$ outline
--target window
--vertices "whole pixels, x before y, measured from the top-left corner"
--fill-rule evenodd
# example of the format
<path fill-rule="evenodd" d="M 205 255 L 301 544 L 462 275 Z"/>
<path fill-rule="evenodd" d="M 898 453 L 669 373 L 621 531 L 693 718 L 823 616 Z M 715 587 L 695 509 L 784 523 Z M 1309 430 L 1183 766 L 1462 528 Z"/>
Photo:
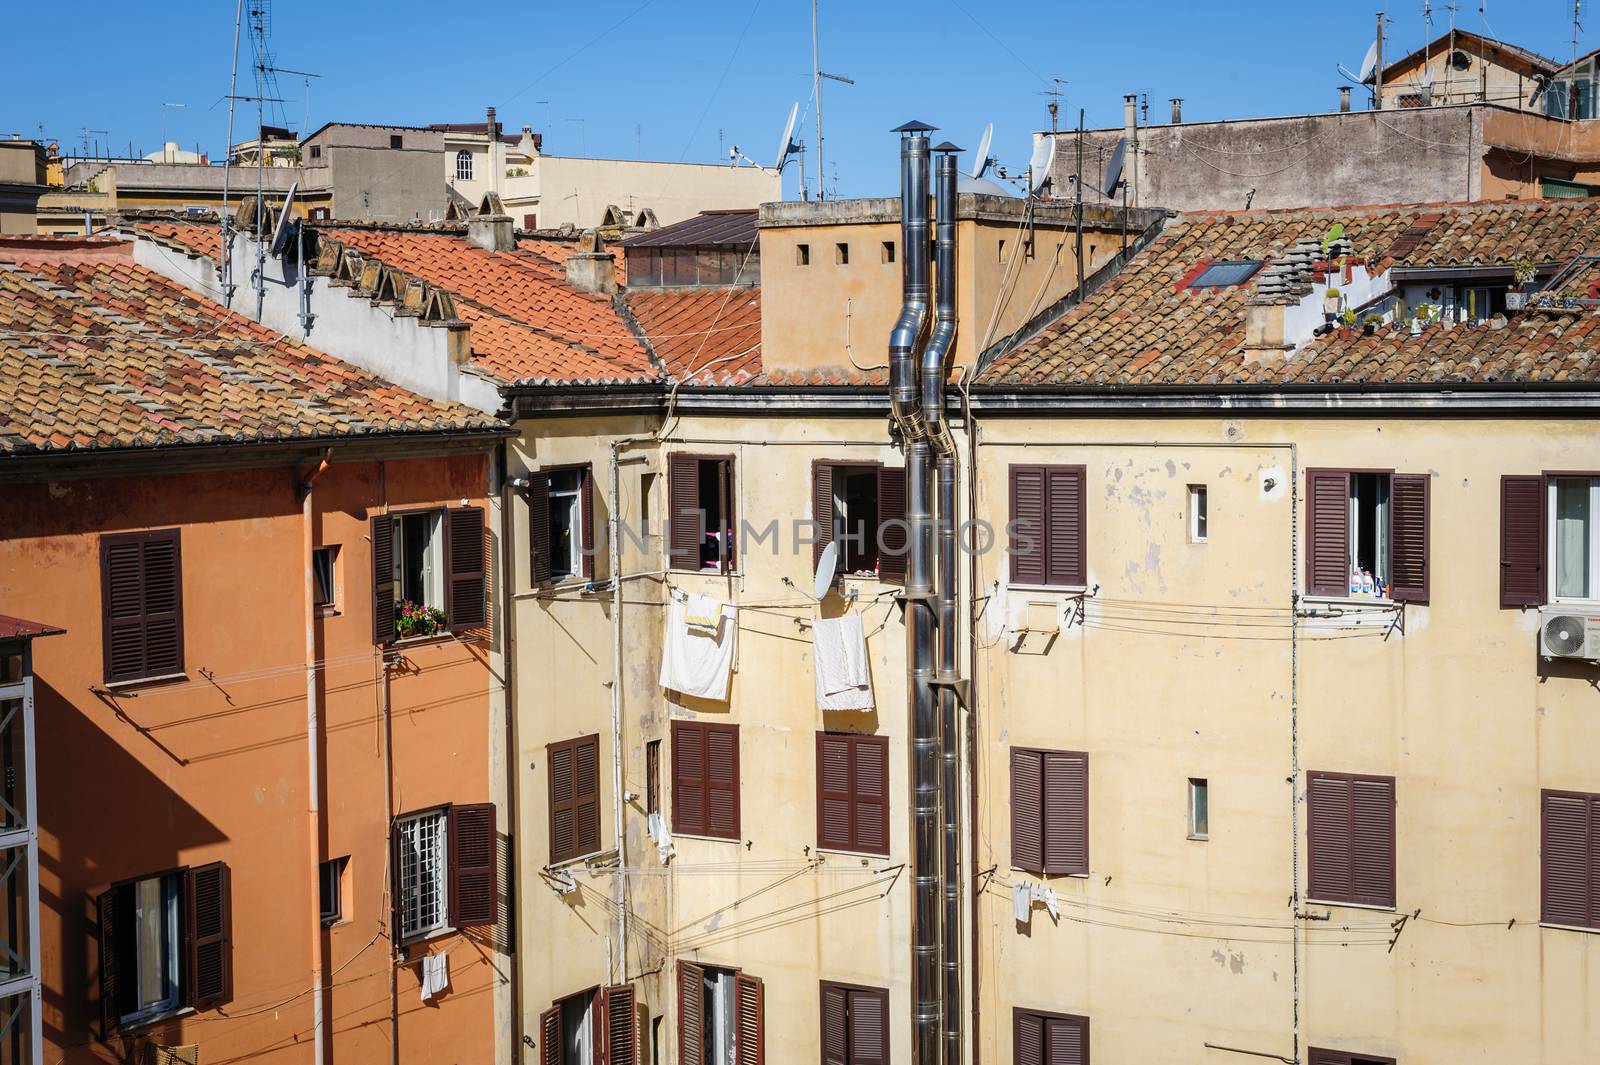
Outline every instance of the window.
<path fill-rule="evenodd" d="M 534 583 L 576 578 L 593 579 L 595 558 L 592 471 L 590 465 L 552 468 L 529 476 L 530 534 Z"/>
<path fill-rule="evenodd" d="M 397 817 L 392 833 L 395 923 L 401 943 L 419 940 L 449 929 L 494 924 L 498 918 L 498 865 L 495 809 L 492 804 L 459 804 Z"/>
<path fill-rule="evenodd" d="M 1190 543 L 1206 543 L 1208 535 L 1207 485 L 1188 485 L 1188 531 Z"/>
<path fill-rule="evenodd" d="M 762 981 L 739 970 L 713 968 L 680 961 L 678 967 L 678 991 L 679 1013 L 678 1050 L 680 1065 L 764 1065 L 764 988 Z"/>
<path fill-rule="evenodd" d="M 537 228 L 537 213 L 525 213 L 523 216 L 523 229 L 533 230 Z"/>
<path fill-rule="evenodd" d="M 1353 1054 L 1348 1052 L 1324 1050 L 1312 1047 L 1308 1049 L 1308 1065 L 1395 1065 L 1395 1059 L 1363 1054 Z"/>
<path fill-rule="evenodd" d="M 104 677 L 108 684 L 183 674 L 182 587 L 179 530 L 168 530 L 101 536 Z"/>
<path fill-rule="evenodd" d="M 818 732 L 817 737 L 817 812 L 819 848 L 887 855 L 889 851 L 888 826 L 888 741 L 886 737 L 860 734 Z"/>
<path fill-rule="evenodd" d="M 331 925 L 346 919 L 343 909 L 344 881 L 350 860 L 348 856 L 323 861 L 320 865 L 319 877 L 320 914 L 323 925 Z"/>
<path fill-rule="evenodd" d="M 187 1008 L 204 1009 L 231 1001 L 232 985 L 231 926 L 231 894 L 229 870 L 222 862 L 124 881 L 111 887 L 96 899 L 100 942 L 100 988 L 103 1036 Z"/>
<path fill-rule="evenodd" d="M 886 1065 L 889 1061 L 889 991 L 885 988 L 867 987 L 823 981 L 820 986 L 822 1065 Z"/>
<path fill-rule="evenodd" d="M 810 265 L 810 249 L 808 244 L 801 243 L 796 246 L 796 266 L 805 267 Z"/>
<path fill-rule="evenodd" d="M 337 611 L 337 561 L 339 550 L 337 545 L 314 549 L 312 558 L 314 597 L 314 604 L 322 613 L 332 613 Z"/>
<path fill-rule="evenodd" d="M 1542 817 L 1541 848 L 1541 919 L 1544 923 L 1600 930 L 1600 794 L 1545 790 L 1541 794 Z"/>
<path fill-rule="evenodd" d="M 893 264 L 896 260 L 896 254 L 895 241 L 882 241 L 880 254 L 882 263 L 887 264 Z"/>
<path fill-rule="evenodd" d="M 1367 596 L 1422 603 L 1429 599 L 1429 475 L 1396 474 L 1380 471 L 1311 469 L 1307 472 L 1308 496 L 1307 587 L 1311 595 L 1340 597 Z"/>
<path fill-rule="evenodd" d="M 1011 576 L 1012 584 L 1081 587 L 1086 583 L 1085 516 L 1085 467 L 1081 465 L 1059 466 L 1016 466 L 1010 466 Z"/>
<path fill-rule="evenodd" d="M 733 840 L 740 839 L 739 762 L 739 734 L 737 725 L 673 720 L 672 725 L 672 829 L 674 833 Z"/>
<path fill-rule="evenodd" d="M 392 149 L 403 149 L 403 136 L 399 134 L 391 134 L 389 137 L 389 147 Z"/>
<path fill-rule="evenodd" d="M 1015 868 L 1046 875 L 1088 875 L 1088 786 L 1086 753 L 1013 747 L 1011 753 L 1011 808 L 1012 864 Z"/>
<path fill-rule="evenodd" d="M 321 159 L 321 145 L 313 145 L 309 147 L 309 158 L 314 161 Z"/>
<path fill-rule="evenodd" d="M 661 740 L 648 740 L 646 746 L 646 814 L 656 814 L 660 812 L 660 756 Z"/>
<path fill-rule="evenodd" d="M 653 513 L 653 499 L 659 474 L 652 472 L 643 472 L 640 478 L 639 512 L 640 516 L 640 538 L 642 542 L 647 542 L 650 530 Z"/>
<path fill-rule="evenodd" d="M 439 631 L 462 632 L 486 624 L 484 519 L 481 507 L 458 507 L 449 509 L 377 515 L 370 522 L 373 564 L 373 618 L 375 643 L 387 644 L 399 637 L 431 635 Z M 418 620 L 417 611 L 405 611 L 405 605 L 440 612 Z M 436 625 L 433 619 L 442 615 L 443 625 Z"/>
<path fill-rule="evenodd" d="M 905 469 L 898 467 L 886 467 L 876 463 L 813 461 L 812 519 L 814 523 L 813 566 L 817 565 L 828 542 L 839 538 L 837 572 L 843 574 L 872 574 L 886 580 L 904 580 L 907 541 Z"/>
<path fill-rule="evenodd" d="M 729 456 L 707 456 L 674 454 L 669 457 L 669 493 L 670 525 L 668 551 L 669 568 L 681 570 L 710 570 L 731 573 L 736 565 L 733 472 L 733 458 Z"/>
<path fill-rule="evenodd" d="M 1005 263 L 1005 254 L 1006 242 L 1004 239 L 1000 239 L 997 244 L 997 262 Z"/>
<path fill-rule="evenodd" d="M 1551 582 L 1550 593 L 1553 599 L 1600 599 L 1600 503 L 1600 478 L 1563 476 L 1548 478 Z"/>
<path fill-rule="evenodd" d="M 637 997 L 634 987 L 626 984 L 589 990 L 556 1001 L 540 1018 L 541 1048 L 540 1065 L 640 1065 L 638 1050 Z"/>
<path fill-rule="evenodd" d="M 1240 285 L 1251 279 L 1262 268 L 1263 262 L 1255 260 L 1239 260 L 1235 261 L 1220 261 L 1207 264 L 1188 284 L 1189 289 L 1216 288 L 1230 287 Z"/>
<path fill-rule="evenodd" d="M 1388 908 L 1395 906 L 1395 778 L 1345 773 L 1309 772 L 1307 787 L 1307 821 L 1309 864 L 1309 898 L 1321 902 L 1366 905 Z"/>
<path fill-rule="evenodd" d="M 457 181 L 470 181 L 473 177 L 473 158 L 470 151 L 463 149 L 457 152 L 455 158 L 455 176 Z"/>
<path fill-rule="evenodd" d="M 552 865 L 594 853 L 600 850 L 598 734 L 547 745 L 547 762 L 549 769 L 549 827 Z"/>
<path fill-rule="evenodd" d="M 1014 1065 L 1086 1065 L 1089 1061 L 1089 1021 L 1087 1017 L 1014 1009 Z"/>
<path fill-rule="evenodd" d="M 848 265 L 849 261 L 849 247 L 848 243 L 841 242 L 835 244 L 835 261 L 837 265 Z"/>
<path fill-rule="evenodd" d="M 1208 781 L 1203 778 L 1188 778 L 1188 838 L 1196 840 L 1206 840 L 1209 836 L 1209 794 Z"/>
<path fill-rule="evenodd" d="M 1541 177 L 1540 182 L 1542 198 L 1553 199 L 1580 199 L 1593 197 L 1600 193 L 1600 187 L 1587 184 L 1550 177 Z"/>

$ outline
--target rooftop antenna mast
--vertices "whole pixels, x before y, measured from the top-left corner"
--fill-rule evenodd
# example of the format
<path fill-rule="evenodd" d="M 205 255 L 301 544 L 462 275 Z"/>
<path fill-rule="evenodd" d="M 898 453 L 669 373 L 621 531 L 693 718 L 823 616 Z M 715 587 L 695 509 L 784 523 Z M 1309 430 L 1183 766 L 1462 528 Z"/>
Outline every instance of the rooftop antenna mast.
<path fill-rule="evenodd" d="M 264 123 L 264 96 L 270 59 L 266 47 L 266 39 L 270 23 L 270 0 L 252 0 L 251 17 L 251 29 L 254 45 L 254 61 L 257 111 L 257 199 L 254 214 L 254 234 L 257 256 L 254 278 L 256 293 L 256 320 L 261 320 L 264 311 L 265 267 L 265 248 L 262 242 L 264 206 L 264 154 L 262 140 L 262 127 Z M 319 1050 L 317 1057 L 319 1065 L 323 1057 Z M 320 1043 L 321 1033 L 319 1024 L 317 1035 Z M 322 999 L 318 991 L 318 1003 Z"/>
<path fill-rule="evenodd" d="M 1579 50 L 1579 40 L 1582 28 L 1581 17 L 1581 0 L 1573 0 L 1573 14 L 1572 18 L 1573 28 L 1571 45 L 1572 49 L 1572 61 L 1576 62 Z"/>
<path fill-rule="evenodd" d="M 1068 82 L 1064 79 L 1057 77 L 1052 77 L 1053 88 L 1045 90 L 1039 94 L 1052 98 L 1046 106 L 1050 116 L 1052 134 L 1058 132 L 1058 116 L 1061 100 L 1064 95 L 1064 87 Z"/>
<path fill-rule="evenodd" d="M 853 78 L 825 72 L 820 69 L 818 24 L 818 0 L 812 0 L 811 11 L 813 54 L 813 91 L 816 108 L 816 173 L 817 199 L 826 199 L 823 144 L 823 100 L 820 82 L 824 79 L 855 85 Z"/>
<path fill-rule="evenodd" d="M 237 77 L 238 47 L 244 0 L 237 0 L 230 80 L 227 135 L 224 157 L 223 195 L 219 232 L 219 254 L 222 267 L 222 293 L 224 306 L 229 306 L 235 289 L 232 279 L 232 262 L 230 233 L 231 219 L 229 211 L 229 179 L 231 171 L 235 102 L 237 98 Z"/>

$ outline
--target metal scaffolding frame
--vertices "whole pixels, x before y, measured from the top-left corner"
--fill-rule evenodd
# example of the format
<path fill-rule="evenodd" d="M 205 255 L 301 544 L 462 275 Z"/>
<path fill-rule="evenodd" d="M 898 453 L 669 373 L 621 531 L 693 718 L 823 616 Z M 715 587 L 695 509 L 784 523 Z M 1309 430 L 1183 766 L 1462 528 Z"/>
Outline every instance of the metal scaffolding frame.
<path fill-rule="evenodd" d="M 35 746 L 36 725 L 32 659 L 32 638 L 60 631 L 26 623 L 0 636 L 0 1061 L 43 1065 L 40 968 L 38 816 Z M 20 724 L 20 744 L 14 741 Z"/>

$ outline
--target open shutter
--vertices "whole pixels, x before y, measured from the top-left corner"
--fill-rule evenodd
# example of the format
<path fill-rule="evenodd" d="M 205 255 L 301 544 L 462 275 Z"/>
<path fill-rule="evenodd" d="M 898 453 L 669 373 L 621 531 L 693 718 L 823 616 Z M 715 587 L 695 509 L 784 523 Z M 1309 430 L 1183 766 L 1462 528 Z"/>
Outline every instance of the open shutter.
<path fill-rule="evenodd" d="M 718 462 L 718 482 L 723 526 L 720 541 L 722 545 L 722 573 L 730 572 L 737 567 L 737 534 L 736 496 L 733 458 L 729 457 Z"/>
<path fill-rule="evenodd" d="M 1307 779 L 1307 817 L 1309 872 L 1309 896 L 1316 900 L 1343 901 L 1351 899 L 1353 892 L 1352 855 L 1352 782 L 1346 774 L 1310 773 Z"/>
<path fill-rule="evenodd" d="M 183 660 L 180 542 L 176 529 L 147 534 L 144 543 L 144 631 L 146 676 L 164 676 L 183 672 Z"/>
<path fill-rule="evenodd" d="M 852 850 L 853 805 L 850 784 L 851 760 L 851 736 L 819 732 L 817 739 L 818 762 L 817 766 L 818 782 L 817 810 L 818 822 L 818 848 Z"/>
<path fill-rule="evenodd" d="M 1597 802 L 1595 797 L 1570 793 L 1547 791 L 1542 793 L 1541 868 L 1541 920 L 1547 923 L 1571 926 L 1595 926 L 1600 900 L 1593 897 L 1595 886 L 1592 882 L 1593 842 L 1598 826 L 1593 823 Z"/>
<path fill-rule="evenodd" d="M 678 1065 L 705 1065 L 706 1059 L 704 1043 L 704 971 L 699 965 L 680 961 L 678 967 Z"/>
<path fill-rule="evenodd" d="M 1014 1010 L 1013 1057 L 1014 1065 L 1046 1065 L 1045 1050 L 1045 1019 L 1038 1015 L 1021 1010 Z"/>
<path fill-rule="evenodd" d="M 850 1065 L 885 1065 L 888 1059 L 888 1026 L 887 992 L 880 989 L 851 989 L 849 993 L 849 1025 Z"/>
<path fill-rule="evenodd" d="M 906 518 L 907 510 L 907 495 L 906 472 L 903 467 L 880 467 L 878 471 L 878 517 L 879 579 L 887 581 L 904 581 L 906 573 L 909 529 Z"/>
<path fill-rule="evenodd" d="M 145 667 L 143 563 L 143 545 L 137 537 L 106 538 L 101 541 L 102 571 L 103 658 L 105 678 L 108 683 L 150 675 Z"/>
<path fill-rule="evenodd" d="M 1425 604 L 1429 598 L 1429 506 L 1430 478 L 1426 475 L 1407 475 L 1397 474 L 1392 477 L 1390 499 L 1391 554 L 1390 598 Z"/>
<path fill-rule="evenodd" d="M 669 505 L 668 568 L 682 570 L 700 570 L 700 554 L 704 531 L 704 517 L 699 496 L 699 460 L 693 456 L 673 453 L 669 458 L 668 483 Z"/>
<path fill-rule="evenodd" d="M 115 911 L 116 889 L 110 889 L 100 894 L 96 899 L 99 933 L 99 992 L 101 1015 L 101 1035 L 105 1040 L 120 1030 L 121 1013 L 117 956 L 117 931 Z"/>
<path fill-rule="evenodd" d="M 1309 1060 L 1307 1065 L 1350 1065 L 1350 1055 L 1342 1052 L 1322 1050 L 1315 1048 L 1309 1048 L 1308 1053 Z"/>
<path fill-rule="evenodd" d="M 549 514 L 549 495 L 550 481 L 548 472 L 530 473 L 527 492 L 531 567 L 531 582 L 536 585 L 550 581 L 552 574 Z"/>
<path fill-rule="evenodd" d="M 487 620 L 485 566 L 484 511 L 477 507 L 459 507 L 446 510 L 448 562 L 448 614 L 451 631 L 458 632 L 483 626 Z"/>
<path fill-rule="evenodd" d="M 1501 480 L 1500 603 L 1502 607 L 1538 606 L 1546 603 L 1547 591 L 1545 568 L 1546 548 L 1546 507 L 1544 478 L 1540 476 L 1503 476 Z"/>
<path fill-rule="evenodd" d="M 735 975 L 735 1065 L 764 1065 L 764 988 L 761 980 L 741 972 Z M 611 1065 L 619 1065 L 614 1059 Z"/>
<path fill-rule="evenodd" d="M 555 864 L 580 854 L 575 844 L 575 744 L 568 742 L 547 745 L 547 758 L 550 781 L 549 809 L 550 861 Z"/>
<path fill-rule="evenodd" d="M 498 919 L 496 841 L 496 812 L 492 803 L 451 805 L 447 815 L 448 875 L 448 922 L 456 928 L 494 925 Z"/>
<path fill-rule="evenodd" d="M 820 563 L 822 551 L 834 536 L 835 518 L 833 491 L 833 464 L 813 459 L 812 468 L 812 496 L 813 546 L 813 570 Z"/>
<path fill-rule="evenodd" d="M 1046 1024 L 1046 1058 L 1048 1065 L 1087 1065 L 1087 1022 L 1076 1018 L 1050 1018 Z"/>
<path fill-rule="evenodd" d="M 584 466 L 581 476 L 582 480 L 579 493 L 582 561 L 581 572 L 584 580 L 593 580 L 595 575 L 596 547 L 597 540 L 594 516 L 594 491 L 592 466 Z"/>
<path fill-rule="evenodd" d="M 539 1051 L 540 1065 L 562 1065 L 562 1031 L 560 1006 L 557 1006 L 543 1012 L 540 1016 L 541 1045 Z"/>
<path fill-rule="evenodd" d="M 1046 467 L 1045 474 L 1046 519 L 1045 583 L 1055 586 L 1080 586 L 1086 583 L 1085 503 L 1085 468 L 1080 466 Z"/>
<path fill-rule="evenodd" d="M 1353 901 L 1369 905 L 1390 906 L 1395 905 L 1395 785 L 1392 779 L 1377 780 L 1356 777 L 1352 782 L 1352 867 Z"/>
<path fill-rule="evenodd" d="M 1043 873 L 1043 797 L 1042 764 L 1039 752 L 1013 747 L 1011 754 L 1011 810 L 1012 866 L 1037 873 Z"/>
<path fill-rule="evenodd" d="M 853 849 L 870 853 L 887 854 L 889 849 L 888 831 L 887 764 L 887 736 L 854 736 L 851 741 L 853 768 Z"/>
<path fill-rule="evenodd" d="M 574 743 L 574 845 L 578 855 L 590 854 L 600 850 L 600 784 L 597 736 L 591 736 Z"/>
<path fill-rule="evenodd" d="M 1012 584 L 1046 584 L 1045 472 L 1041 466 L 1011 466 L 1010 471 L 1010 519 L 1011 523 L 1010 554 Z"/>
<path fill-rule="evenodd" d="M 184 996 L 186 1004 L 197 1009 L 206 1009 L 226 1003 L 232 999 L 231 882 L 229 868 L 223 863 L 217 862 L 187 870 L 184 875 L 184 938 L 187 952 L 186 967 L 189 983 Z"/>
<path fill-rule="evenodd" d="M 848 993 L 843 987 L 824 983 L 821 989 L 821 1036 L 823 1065 L 849 1065 L 847 1032 L 848 1014 Z"/>
<path fill-rule="evenodd" d="M 636 1011 L 636 993 L 633 985 L 616 985 L 605 989 L 601 995 L 604 1017 L 605 1065 L 639 1065 Z"/>
<path fill-rule="evenodd" d="M 689 723 L 673 721 L 672 726 L 672 828 L 675 833 L 689 835 L 706 835 L 705 736 L 702 729 Z"/>
<path fill-rule="evenodd" d="M 706 730 L 706 835 L 735 840 L 740 836 L 739 769 L 738 731 L 736 726 L 716 726 Z"/>
<path fill-rule="evenodd" d="M 1050 875 L 1088 874 L 1088 789 L 1087 756 L 1082 753 L 1044 752 L 1042 762 L 1043 794 L 1043 872 Z"/>
<path fill-rule="evenodd" d="M 1313 469 L 1307 471 L 1307 521 L 1308 527 L 1307 572 L 1307 591 L 1312 595 L 1342 597 L 1349 596 L 1350 584 L 1349 475 L 1346 471 Z"/>
<path fill-rule="evenodd" d="M 370 519 L 370 537 L 372 549 L 373 636 L 375 643 L 381 645 L 392 643 L 396 639 L 395 622 L 393 517 L 384 513 Z"/>

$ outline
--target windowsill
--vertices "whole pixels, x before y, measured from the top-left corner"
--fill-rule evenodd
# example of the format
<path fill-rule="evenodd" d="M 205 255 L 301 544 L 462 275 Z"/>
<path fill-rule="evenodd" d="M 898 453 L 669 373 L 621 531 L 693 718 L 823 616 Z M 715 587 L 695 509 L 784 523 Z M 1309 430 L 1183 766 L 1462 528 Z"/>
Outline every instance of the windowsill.
<path fill-rule="evenodd" d="M 401 948 L 408 948 L 427 943 L 447 935 L 452 934 L 457 930 L 452 926 L 445 925 L 433 929 L 412 934 L 401 939 L 400 944 Z"/>
<path fill-rule="evenodd" d="M 717 577 L 743 577 L 743 572 L 736 568 L 725 571 L 718 569 L 707 568 L 691 569 L 684 569 L 668 568 L 667 573 L 682 575 L 695 575 Z"/>
<path fill-rule="evenodd" d="M 1557 923 L 1541 921 L 1538 926 L 1546 929 L 1592 934 L 1600 934 L 1600 927 L 1566 925 Z"/>
<path fill-rule="evenodd" d="M 889 860 L 891 856 L 885 852 L 872 852 L 848 850 L 835 848 L 825 848 L 820 846 L 815 848 L 815 853 L 820 856 L 831 855 L 848 858 Z"/>
<path fill-rule="evenodd" d="M 1088 585 L 1059 586 L 1032 584 L 1020 584 L 1014 583 L 1007 586 L 1008 591 L 1031 593 L 1052 593 L 1067 596 L 1076 596 L 1085 594 L 1088 590 Z"/>
<path fill-rule="evenodd" d="M 1550 596 L 1547 605 L 1567 607 L 1578 609 L 1595 609 L 1600 610 L 1600 599 L 1589 597 L 1566 597 Z"/>
<path fill-rule="evenodd" d="M 1317 596 L 1307 595 L 1302 598 L 1303 603 L 1318 606 L 1341 607 L 1366 607 L 1389 608 L 1406 603 L 1408 601 L 1374 596 L 1370 597 L 1364 596 L 1355 597 Z"/>
<path fill-rule="evenodd" d="M 178 673 L 104 683 L 104 689 L 111 692 L 125 692 L 134 690 L 144 687 L 153 687 L 183 682 L 189 679 L 186 671 Z"/>
<path fill-rule="evenodd" d="M 547 871 L 556 871 L 590 865 L 600 859 L 609 859 L 616 856 L 615 848 L 609 848 L 551 862 L 543 868 Z"/>
<path fill-rule="evenodd" d="M 455 634 L 448 632 L 427 635 L 397 638 L 391 646 L 409 648 L 455 641 Z"/>
<path fill-rule="evenodd" d="M 350 924 L 352 923 L 351 919 L 340 916 L 333 918 L 324 917 L 321 922 L 323 928 L 327 929 L 331 929 Z"/>
<path fill-rule="evenodd" d="M 1190 833 L 1186 837 L 1189 841 L 1203 842 L 1209 842 L 1209 834 L 1194 834 Z"/>
<path fill-rule="evenodd" d="M 342 616 L 342 611 L 332 606 L 324 605 L 316 607 L 316 615 L 322 618 L 337 617 Z"/>
<path fill-rule="evenodd" d="M 1352 908 L 1371 911 L 1393 913 L 1398 912 L 1395 904 L 1377 904 L 1310 898 L 1305 899 L 1305 905 L 1315 905 L 1333 907 Z"/>
<path fill-rule="evenodd" d="M 675 829 L 671 829 L 673 840 L 688 839 L 722 843 L 737 844 L 743 844 L 743 837 L 723 837 L 679 832 Z"/>
<path fill-rule="evenodd" d="M 1065 878 L 1087 880 L 1090 876 L 1090 872 L 1064 873 L 1056 873 L 1040 872 L 1013 866 L 1010 871 L 1046 879 L 1060 879 Z"/>
<path fill-rule="evenodd" d="M 123 1032 L 129 1032 L 198 1012 L 193 1007 L 183 1006 L 154 1013 L 133 1015 L 122 1018 L 119 1022 L 119 1029 Z"/>

